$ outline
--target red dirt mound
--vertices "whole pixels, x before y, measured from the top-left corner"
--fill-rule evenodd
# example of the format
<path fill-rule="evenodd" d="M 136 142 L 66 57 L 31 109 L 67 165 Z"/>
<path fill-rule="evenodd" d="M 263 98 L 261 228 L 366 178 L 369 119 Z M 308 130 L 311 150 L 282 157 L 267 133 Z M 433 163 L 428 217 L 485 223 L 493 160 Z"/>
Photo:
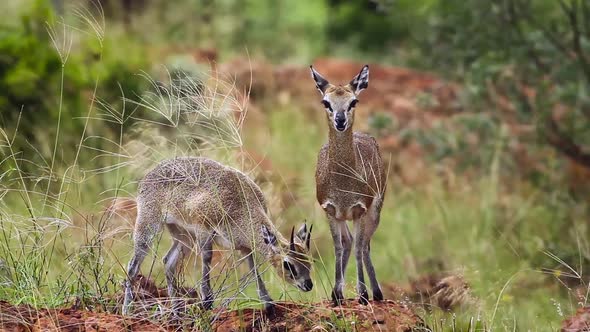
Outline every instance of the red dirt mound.
<path fill-rule="evenodd" d="M 407 306 L 394 301 L 371 302 L 368 306 L 361 305 L 355 300 L 346 300 L 341 306 L 333 307 L 331 302 L 307 303 L 278 302 L 275 316 L 270 320 L 264 317 L 260 309 L 244 309 L 229 311 L 220 308 L 205 312 L 197 310 L 190 315 L 183 314 L 171 321 L 171 313 L 168 309 L 169 299 L 164 288 L 159 288 L 150 278 L 139 275 L 134 284 L 136 297 L 133 318 L 118 315 L 123 299 L 121 294 L 114 295 L 112 305 L 106 308 L 108 314 L 102 310 L 80 310 L 74 307 L 55 309 L 35 309 L 26 305 L 15 306 L 0 300 L 0 331 L 91 331 L 106 330 L 110 332 L 125 331 L 176 331 L 183 328 L 197 328 L 195 321 L 205 324 L 216 331 L 318 331 L 349 330 L 360 331 L 411 331 L 423 326 L 422 320 Z M 197 293 L 192 289 L 182 289 L 183 297 L 188 307 L 197 308 Z"/>
<path fill-rule="evenodd" d="M 57 309 L 44 309 L 36 310 L 26 305 L 14 306 L 4 301 L 0 301 L 0 330 L 3 331 L 68 331 L 100 331 L 108 330 L 109 332 L 126 331 L 166 331 L 164 328 L 146 320 L 126 317 L 104 313 L 96 313 L 88 311 L 76 310 L 71 308 Z"/>
<path fill-rule="evenodd" d="M 311 304 L 299 304 L 284 302 L 277 303 L 277 315 L 271 320 L 265 319 L 260 309 L 246 309 L 216 313 L 217 319 L 212 323 L 213 330 L 226 332 L 237 331 L 308 331 L 345 330 L 352 329 L 356 331 L 412 331 L 424 326 L 422 320 L 407 307 L 393 301 L 373 302 L 366 306 L 358 304 L 356 300 L 346 300 L 341 307 L 333 307 L 329 301 Z M 0 301 L 0 331 L 101 331 L 106 330 L 110 332 L 123 331 L 176 331 L 179 326 L 163 320 L 158 324 L 145 319 L 124 317 L 119 315 L 79 310 L 70 308 L 58 309 L 44 309 L 36 310 L 26 305 L 16 306 Z"/>
<path fill-rule="evenodd" d="M 330 301 L 311 304 L 300 304 L 283 302 L 277 303 L 277 317 L 271 320 L 264 319 L 260 310 L 250 309 L 229 312 L 222 314 L 214 325 L 216 331 L 232 332 L 245 331 L 318 331 L 350 330 L 357 331 L 413 331 L 424 326 L 423 321 L 406 306 L 393 301 L 371 302 L 368 306 L 361 305 L 355 300 L 346 300 L 341 306 L 333 307 Z"/>
<path fill-rule="evenodd" d="M 563 332 L 586 332 L 590 331 L 590 307 L 585 307 L 577 310 L 576 314 L 563 322 L 561 330 Z"/>
<path fill-rule="evenodd" d="M 471 293 L 470 287 L 461 275 L 446 275 L 430 274 L 411 280 L 408 285 L 401 286 L 394 283 L 387 283 L 383 285 L 384 291 L 387 297 L 401 301 L 408 300 L 415 305 L 421 305 L 428 309 L 435 307 L 445 311 L 452 311 L 463 306 L 471 306 L 476 305 L 477 301 Z"/>

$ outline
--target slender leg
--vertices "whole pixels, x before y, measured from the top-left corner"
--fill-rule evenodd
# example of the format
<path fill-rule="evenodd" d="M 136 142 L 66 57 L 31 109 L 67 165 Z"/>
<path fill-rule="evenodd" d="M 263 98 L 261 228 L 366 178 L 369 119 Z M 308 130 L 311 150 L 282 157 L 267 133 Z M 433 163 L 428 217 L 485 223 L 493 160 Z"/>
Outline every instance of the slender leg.
<path fill-rule="evenodd" d="M 359 295 L 359 303 L 364 304 L 368 304 L 368 300 L 369 298 L 364 278 L 363 261 L 364 253 L 367 243 L 365 236 L 363 219 L 359 220 L 355 220 L 355 256 L 357 263 L 357 291 Z"/>
<path fill-rule="evenodd" d="M 342 237 L 341 235 L 344 250 L 343 254 L 342 267 L 342 275 L 344 276 L 351 253 L 353 244 L 353 237 L 347 224 L 345 223 L 341 224 L 341 226 L 343 228 L 343 232 Z M 344 278 L 343 280 L 343 285 L 344 283 Z"/>
<path fill-rule="evenodd" d="M 140 209 L 136 223 L 134 234 L 134 254 L 128 265 L 127 272 L 127 278 L 125 282 L 125 297 L 122 311 L 123 315 L 129 315 L 131 303 L 133 299 L 132 282 L 137 275 L 141 265 L 148 253 L 155 237 L 159 232 L 161 224 L 159 214 L 151 211 L 153 213 L 146 213 L 145 209 Z"/>
<path fill-rule="evenodd" d="M 168 296 L 172 302 L 172 310 L 176 313 L 180 307 L 180 303 L 177 292 L 177 280 L 176 275 L 179 264 L 184 258 L 188 249 L 185 245 L 181 243 L 177 240 L 174 240 L 173 245 L 164 257 L 163 261 L 165 265 L 165 271 L 167 284 Z"/>
<path fill-rule="evenodd" d="M 172 298 L 176 297 L 177 293 L 176 277 L 175 276 L 176 271 L 176 267 L 181 251 L 178 241 L 174 241 L 173 244 L 164 257 L 163 262 L 165 266 L 165 273 L 166 277 L 167 285 L 168 296 Z"/>
<path fill-rule="evenodd" d="M 268 293 L 263 281 L 258 273 L 255 263 L 253 253 L 248 253 L 247 256 L 248 263 L 251 271 L 254 275 L 256 279 L 257 287 L 257 291 L 260 299 L 264 302 L 264 306 L 265 312 L 267 316 L 274 316 L 275 310 L 274 304 L 272 299 Z"/>
<path fill-rule="evenodd" d="M 368 276 L 372 287 L 373 297 L 375 301 L 383 301 L 383 295 L 380 287 L 376 277 L 376 273 L 370 256 L 370 241 L 367 241 L 367 249 L 364 253 L 364 257 L 363 257 Z"/>
<path fill-rule="evenodd" d="M 202 280 L 201 287 L 202 303 L 203 307 L 207 310 L 211 309 L 213 304 L 213 296 L 210 284 L 210 273 L 211 269 L 210 267 L 212 259 L 213 253 L 213 236 L 208 235 L 205 239 L 202 244 L 198 243 L 201 248 L 202 266 Z"/>
<path fill-rule="evenodd" d="M 142 248 L 135 248 L 134 255 L 128 265 L 127 272 L 127 278 L 125 282 L 125 297 L 123 306 L 122 311 L 123 315 L 130 315 L 131 303 L 133 300 L 132 282 L 137 275 L 139 271 L 141 264 L 145 258 L 148 249 L 144 247 Z"/>
<path fill-rule="evenodd" d="M 169 213 L 166 217 L 166 227 L 172 236 L 174 241 L 172 246 L 163 259 L 165 266 L 165 270 L 168 292 L 168 296 L 172 302 L 172 310 L 176 315 L 181 307 L 182 302 L 177 293 L 178 286 L 177 281 L 178 268 L 191 249 L 194 245 L 194 235 L 188 231 L 182 226 L 182 222 Z"/>
<path fill-rule="evenodd" d="M 365 234 L 366 244 L 363 249 L 363 259 L 371 285 L 374 300 L 379 301 L 383 300 L 383 295 L 377 280 L 376 274 L 370 255 L 370 241 L 379 223 L 380 215 L 380 205 L 376 205 L 374 210 L 367 214 L 367 218 L 363 221 L 364 223 L 364 230 Z"/>
<path fill-rule="evenodd" d="M 352 245 L 352 237 L 345 221 L 337 221 L 329 215 L 330 228 L 334 244 L 335 252 L 335 282 L 332 294 L 332 300 L 335 305 L 339 305 L 340 301 L 344 299 L 343 293 L 344 281 L 344 276 L 351 251 Z"/>

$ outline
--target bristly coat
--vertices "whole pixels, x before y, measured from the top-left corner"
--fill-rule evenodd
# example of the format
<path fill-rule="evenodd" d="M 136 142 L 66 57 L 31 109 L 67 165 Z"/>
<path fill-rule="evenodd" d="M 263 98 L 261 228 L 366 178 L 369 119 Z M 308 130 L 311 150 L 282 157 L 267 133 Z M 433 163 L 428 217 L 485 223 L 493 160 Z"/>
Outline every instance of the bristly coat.
<path fill-rule="evenodd" d="M 368 296 L 364 279 L 364 267 L 366 267 L 375 300 L 381 300 L 383 297 L 370 256 L 370 240 L 378 226 L 386 188 L 386 174 L 378 145 L 374 138 L 366 134 L 353 132 L 354 112 L 360 91 L 368 87 L 369 75 L 369 66 L 364 66 L 358 75 L 345 85 L 333 85 L 312 67 L 310 69 L 317 88 L 322 95 L 322 103 L 326 111 L 329 130 L 329 139 L 319 152 L 316 171 L 316 195 L 319 203 L 325 211 L 329 221 L 336 254 L 335 281 L 332 298 L 337 305 L 343 298 L 344 274 L 352 248 L 353 238 L 346 221 L 353 220 L 355 230 L 354 234 L 355 252 L 357 263 L 357 290 L 362 304 L 368 303 Z"/>

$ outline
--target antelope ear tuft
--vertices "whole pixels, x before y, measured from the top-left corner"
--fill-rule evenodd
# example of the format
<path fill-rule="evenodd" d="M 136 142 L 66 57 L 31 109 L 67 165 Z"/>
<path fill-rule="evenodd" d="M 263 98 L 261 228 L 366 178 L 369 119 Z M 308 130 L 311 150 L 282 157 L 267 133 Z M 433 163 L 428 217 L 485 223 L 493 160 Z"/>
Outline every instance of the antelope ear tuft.
<path fill-rule="evenodd" d="M 276 246 L 277 242 L 277 239 L 275 235 L 270 231 L 266 225 L 262 225 L 261 228 L 263 239 L 266 245 L 267 244 L 272 246 Z"/>
<path fill-rule="evenodd" d="M 306 239 L 307 235 L 307 225 L 304 223 L 298 230 L 296 234 L 297 239 L 302 243 L 304 243 Z"/>
<path fill-rule="evenodd" d="M 313 68 L 313 66 L 310 66 L 310 69 L 312 77 L 315 81 L 316 87 L 320 92 L 323 95 L 330 84 L 326 79 Z"/>
<path fill-rule="evenodd" d="M 306 242 L 305 240 L 307 250 L 309 251 L 310 249 L 311 236 L 313 227 L 313 224 L 312 224 L 307 235 Z"/>
<path fill-rule="evenodd" d="M 296 251 L 294 239 L 294 235 L 295 227 L 293 226 L 290 237 L 290 250 L 292 251 Z"/>
<path fill-rule="evenodd" d="M 354 92 L 357 96 L 360 92 L 368 87 L 369 77 L 369 66 L 365 65 L 361 70 L 359 74 L 352 79 L 349 84 L 349 85 L 352 89 Z"/>

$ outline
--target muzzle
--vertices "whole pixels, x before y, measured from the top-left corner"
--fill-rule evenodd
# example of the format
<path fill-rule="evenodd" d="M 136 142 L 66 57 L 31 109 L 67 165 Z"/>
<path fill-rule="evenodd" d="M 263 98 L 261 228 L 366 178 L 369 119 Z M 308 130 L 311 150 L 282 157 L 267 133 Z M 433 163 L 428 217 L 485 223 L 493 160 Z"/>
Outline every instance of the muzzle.
<path fill-rule="evenodd" d="M 313 283 L 311 279 L 306 279 L 308 280 L 305 280 L 303 285 L 302 290 L 306 292 L 311 291 L 313 288 Z"/>
<path fill-rule="evenodd" d="M 346 117 L 344 113 L 345 112 L 337 112 L 334 118 L 335 126 L 335 128 L 339 131 L 344 131 L 346 128 Z"/>

